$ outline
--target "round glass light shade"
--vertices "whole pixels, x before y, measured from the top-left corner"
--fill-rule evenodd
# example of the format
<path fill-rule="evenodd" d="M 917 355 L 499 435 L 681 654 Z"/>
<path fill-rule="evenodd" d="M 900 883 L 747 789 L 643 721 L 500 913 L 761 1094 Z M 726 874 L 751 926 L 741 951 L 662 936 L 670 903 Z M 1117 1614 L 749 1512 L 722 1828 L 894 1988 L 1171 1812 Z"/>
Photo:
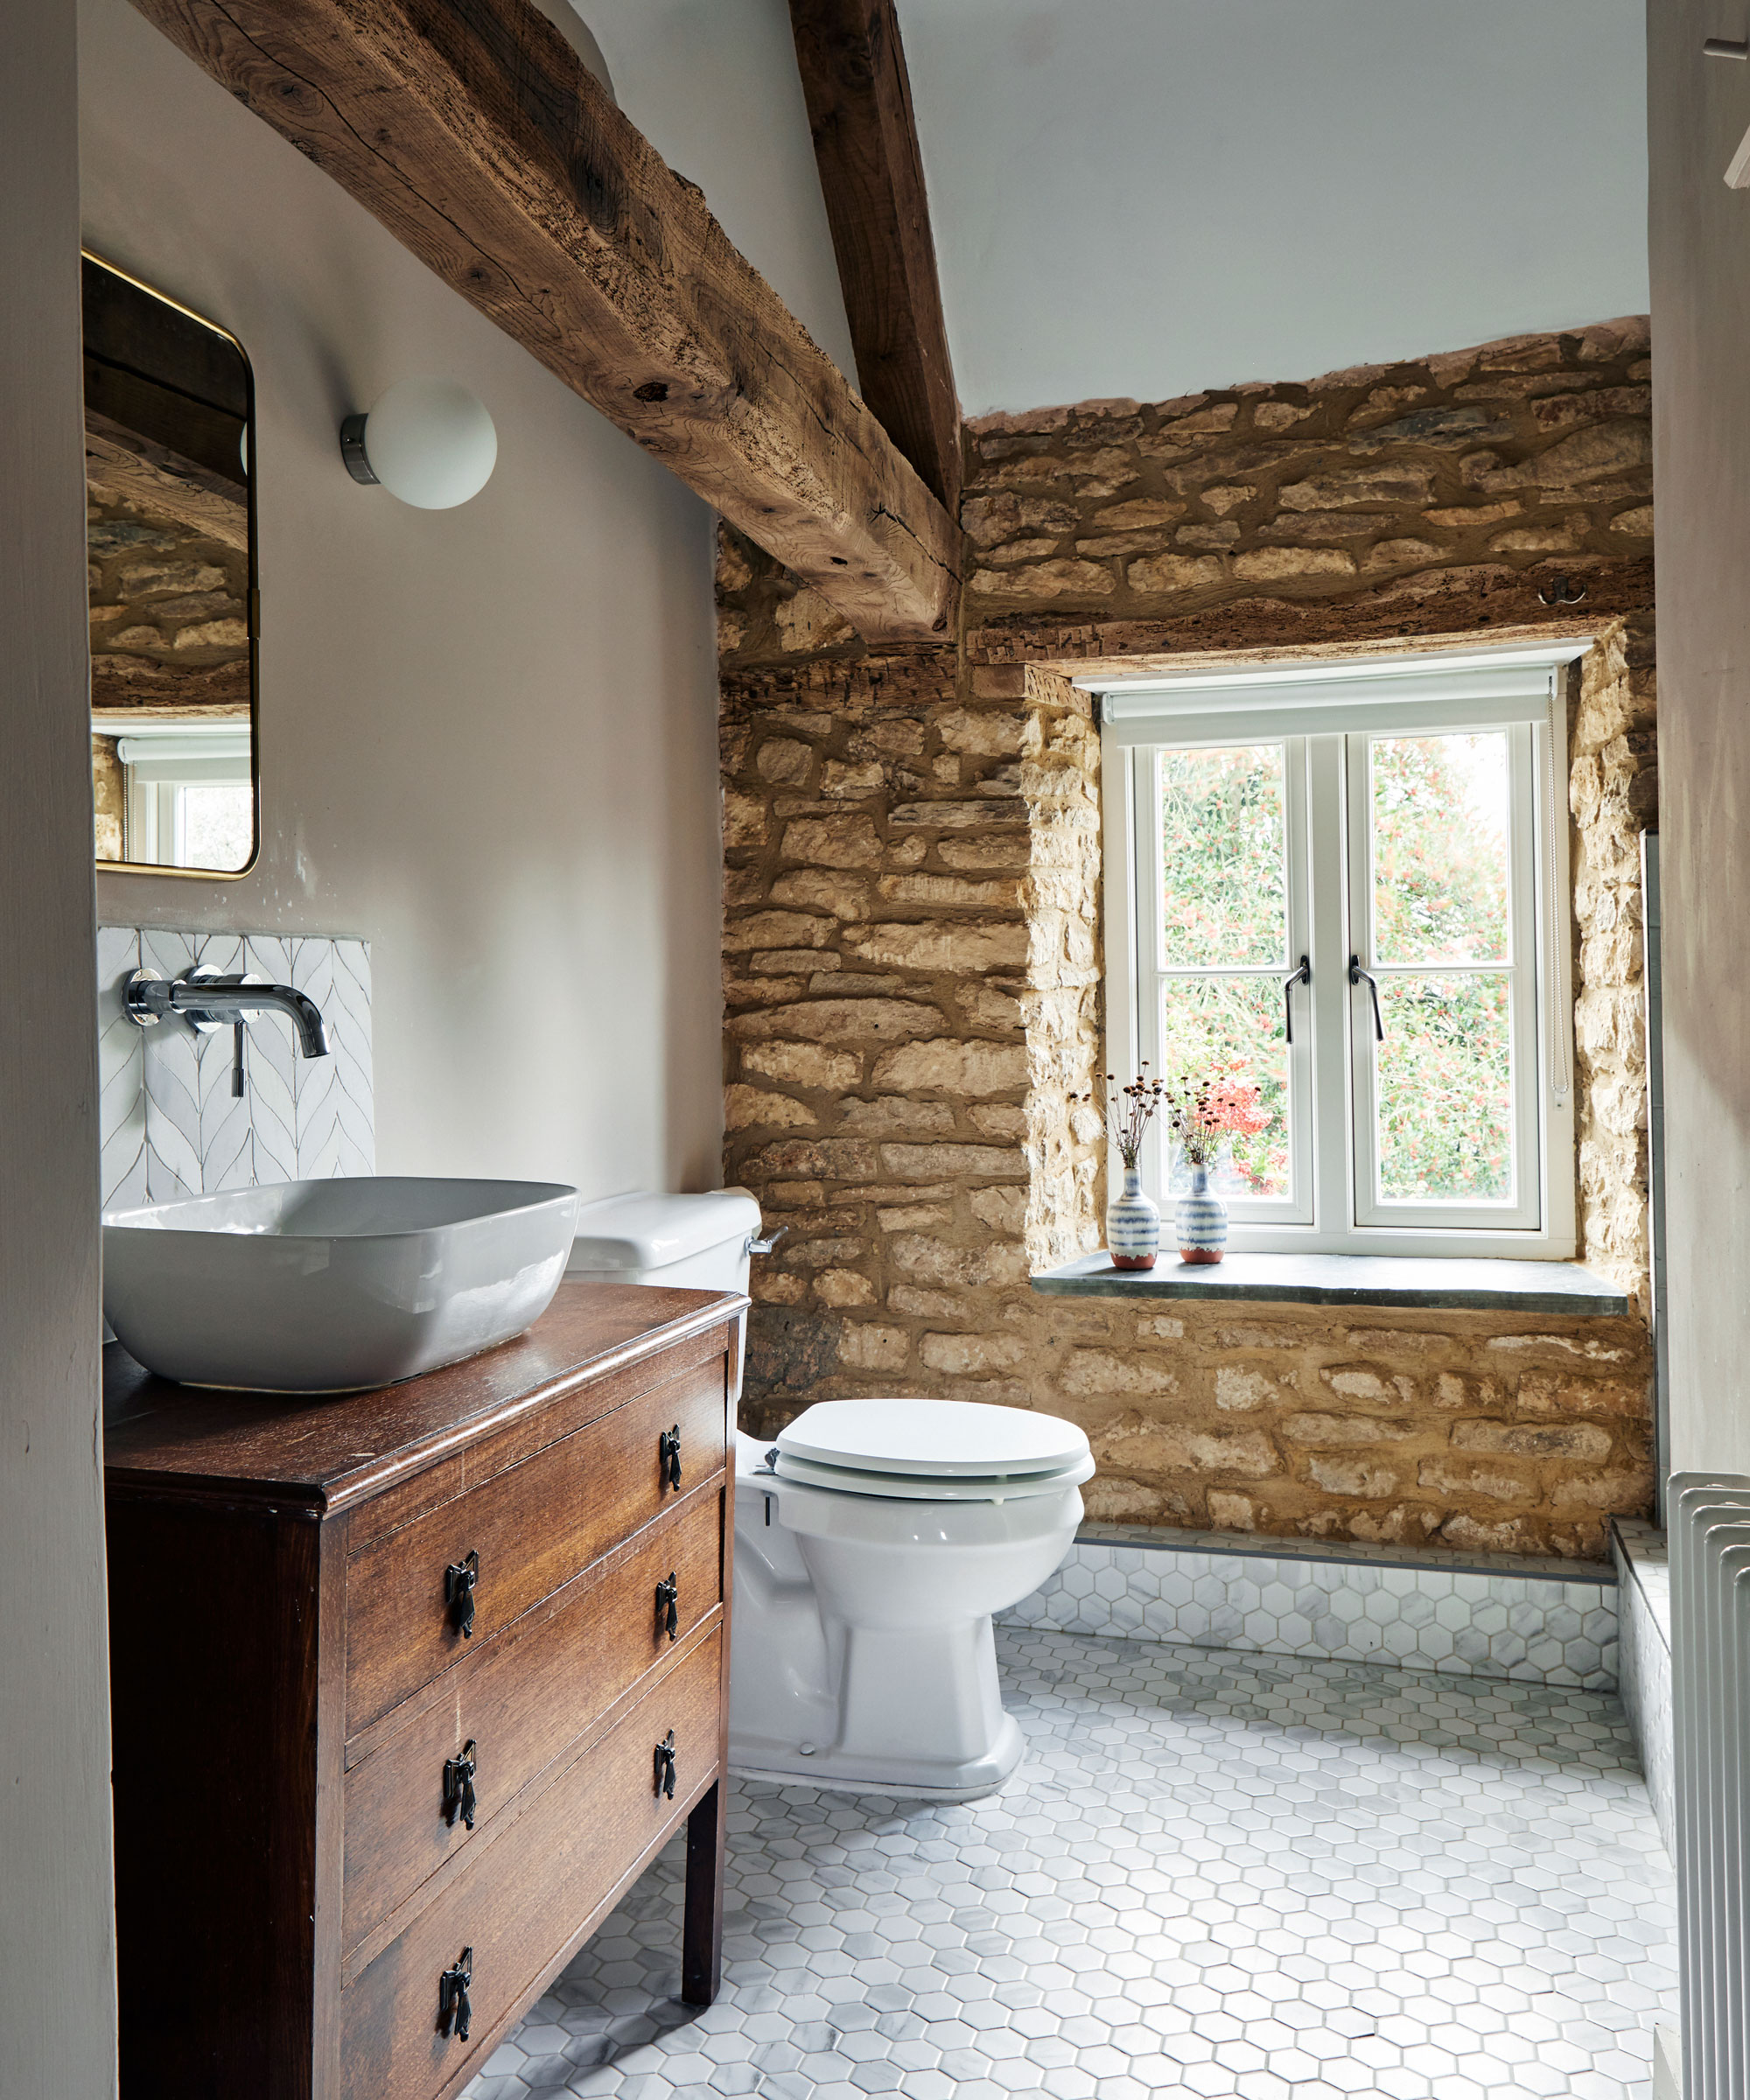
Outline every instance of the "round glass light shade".
<path fill-rule="evenodd" d="M 478 494 L 493 473 L 498 451 L 495 427 L 486 407 L 465 388 L 452 381 L 410 377 L 393 384 L 369 411 L 365 424 L 364 445 L 370 468 L 380 483 L 409 506 L 429 509 L 453 508 Z"/>

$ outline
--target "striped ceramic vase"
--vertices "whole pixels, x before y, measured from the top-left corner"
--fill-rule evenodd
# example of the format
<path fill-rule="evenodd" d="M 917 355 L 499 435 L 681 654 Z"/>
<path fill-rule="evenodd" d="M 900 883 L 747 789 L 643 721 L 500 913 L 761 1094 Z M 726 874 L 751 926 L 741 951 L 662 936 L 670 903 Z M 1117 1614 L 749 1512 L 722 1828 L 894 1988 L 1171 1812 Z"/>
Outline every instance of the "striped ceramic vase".
<path fill-rule="evenodd" d="M 1160 1238 L 1160 1214 L 1156 1203 L 1141 1191 L 1138 1169 L 1125 1167 L 1122 1193 L 1109 1204 L 1107 1217 L 1109 1254 L 1114 1267 L 1122 1270 L 1149 1270 L 1155 1265 Z"/>
<path fill-rule="evenodd" d="M 1224 1202 L 1209 1192 L 1208 1166 L 1193 1165 L 1191 1191 L 1179 1200 L 1175 1215 L 1181 1261 L 1188 1264 L 1215 1264 L 1223 1260 L 1228 1231 L 1228 1214 Z"/>

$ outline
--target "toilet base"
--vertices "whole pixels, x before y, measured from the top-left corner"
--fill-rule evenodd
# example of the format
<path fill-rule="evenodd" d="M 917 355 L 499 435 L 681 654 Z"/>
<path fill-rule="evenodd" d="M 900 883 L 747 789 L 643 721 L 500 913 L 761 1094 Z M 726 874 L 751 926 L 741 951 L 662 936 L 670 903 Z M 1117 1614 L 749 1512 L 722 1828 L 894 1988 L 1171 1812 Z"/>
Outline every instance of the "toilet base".
<path fill-rule="evenodd" d="M 1001 1702 L 991 1620 L 984 1615 L 928 1625 L 852 1625 L 822 1608 L 818 1592 L 807 1592 L 818 1648 L 808 1675 L 811 1697 L 780 1702 L 760 1699 L 751 1676 L 738 1683 L 733 1655 L 728 1760 L 731 1771 L 842 1791 L 906 1794 L 944 1800 L 971 1800 L 998 1789 L 1018 1764 L 1025 1746 L 1019 1728 Z M 800 1642 L 787 1651 L 792 1662 L 801 1662 L 809 1645 Z M 805 1559 L 818 1550 L 821 1541 L 801 1541 Z"/>
<path fill-rule="evenodd" d="M 806 1786 L 836 1793 L 895 1795 L 914 1798 L 964 1803 L 996 1793 L 1014 1772 L 1024 1754 L 1025 1741 L 1014 1718 L 1005 1712 L 993 1744 L 986 1754 L 957 1767 L 900 1758 L 888 1759 L 851 1756 L 826 1748 L 805 1755 L 799 1746 L 732 1740 L 729 1769 L 732 1776 L 762 1782 Z"/>

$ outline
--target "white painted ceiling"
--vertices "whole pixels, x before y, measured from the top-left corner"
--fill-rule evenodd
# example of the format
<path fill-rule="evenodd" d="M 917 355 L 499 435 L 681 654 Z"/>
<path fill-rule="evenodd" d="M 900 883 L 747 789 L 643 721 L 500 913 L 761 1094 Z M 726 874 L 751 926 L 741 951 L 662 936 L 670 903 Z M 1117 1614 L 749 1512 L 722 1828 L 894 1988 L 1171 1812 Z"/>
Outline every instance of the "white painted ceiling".
<path fill-rule="evenodd" d="M 1155 399 L 1249 379 L 1282 380 L 1647 308 L 1643 0 L 899 0 L 931 202 L 956 381 L 968 415 L 1114 396 Z M 783 0 L 581 0 L 626 110 L 674 166 L 700 183 L 726 229 L 843 368 L 853 368 Z"/>
<path fill-rule="evenodd" d="M 1119 395 L 1151 400 L 1250 379 L 1278 380 L 1647 308 L 1643 0 L 900 0 L 959 390 L 969 415 Z"/>

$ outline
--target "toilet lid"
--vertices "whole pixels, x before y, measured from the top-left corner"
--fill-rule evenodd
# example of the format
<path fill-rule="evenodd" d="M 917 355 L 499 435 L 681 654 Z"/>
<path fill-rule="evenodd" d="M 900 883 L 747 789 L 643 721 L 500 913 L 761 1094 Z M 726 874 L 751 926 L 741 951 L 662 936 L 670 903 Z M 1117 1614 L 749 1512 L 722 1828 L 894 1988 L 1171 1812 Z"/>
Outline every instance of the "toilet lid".
<path fill-rule="evenodd" d="M 1089 1455 L 1088 1438 L 1080 1428 L 1064 1419 L 1029 1410 L 975 1403 L 915 1398 L 877 1397 L 817 1403 L 806 1410 L 775 1438 L 782 1456 L 854 1472 L 922 1478 L 990 1478 L 1063 1474 Z"/>
<path fill-rule="evenodd" d="M 777 1462 L 777 1477 L 798 1484 L 872 1497 L 942 1502 L 1002 1502 L 1064 1492 L 1090 1477 L 1096 1469 L 1090 1452 L 1062 1471 L 1009 1475 L 912 1475 L 839 1467 L 781 1453 Z"/>

